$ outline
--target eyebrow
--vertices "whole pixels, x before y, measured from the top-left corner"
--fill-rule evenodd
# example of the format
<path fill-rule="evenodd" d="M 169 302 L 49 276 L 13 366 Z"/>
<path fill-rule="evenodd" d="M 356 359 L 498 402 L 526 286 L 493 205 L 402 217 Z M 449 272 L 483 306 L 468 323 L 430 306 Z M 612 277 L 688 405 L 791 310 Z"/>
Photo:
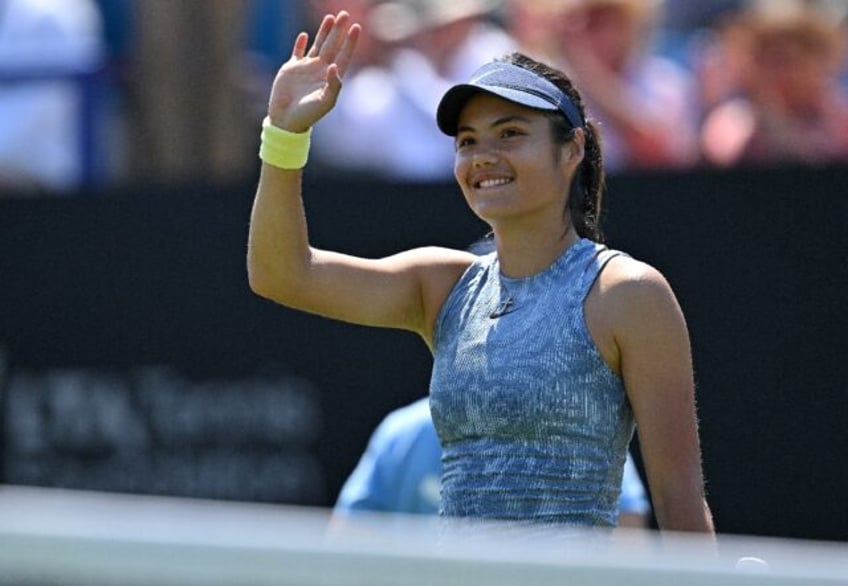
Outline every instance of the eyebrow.
<path fill-rule="evenodd" d="M 517 122 L 530 123 L 531 119 L 521 115 L 512 114 L 497 119 L 489 125 L 490 128 L 494 128 L 506 124 Z M 470 126 L 462 126 L 457 129 L 457 134 L 466 131 L 474 131 L 474 128 Z"/>

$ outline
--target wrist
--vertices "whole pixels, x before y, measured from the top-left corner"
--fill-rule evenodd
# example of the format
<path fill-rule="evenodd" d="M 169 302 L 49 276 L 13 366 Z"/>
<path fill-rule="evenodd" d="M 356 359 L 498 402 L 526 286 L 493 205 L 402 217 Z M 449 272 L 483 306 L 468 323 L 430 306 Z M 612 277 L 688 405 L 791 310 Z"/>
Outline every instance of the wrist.
<path fill-rule="evenodd" d="M 298 134 L 308 131 L 311 126 L 297 120 L 297 117 L 292 117 L 289 113 L 276 111 L 276 110 L 269 108 L 263 121 L 263 124 L 268 123 L 282 130 Z"/>
<path fill-rule="evenodd" d="M 311 127 L 302 132 L 293 132 L 274 125 L 270 117 L 266 117 L 262 122 L 261 142 L 259 153 L 260 159 L 270 165 L 283 169 L 302 169 L 306 164 L 311 141 Z"/>

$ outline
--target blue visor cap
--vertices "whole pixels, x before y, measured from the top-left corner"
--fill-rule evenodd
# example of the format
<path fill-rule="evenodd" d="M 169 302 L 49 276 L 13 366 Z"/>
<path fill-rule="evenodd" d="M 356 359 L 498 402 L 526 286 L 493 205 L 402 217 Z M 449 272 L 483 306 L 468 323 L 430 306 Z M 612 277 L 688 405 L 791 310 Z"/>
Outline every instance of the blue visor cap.
<path fill-rule="evenodd" d="M 492 62 L 478 69 L 472 76 L 468 83 L 454 86 L 448 90 L 442 98 L 437 109 L 437 124 L 441 131 L 449 136 L 456 136 L 460 112 L 470 97 L 478 92 L 485 92 L 528 107 L 548 111 L 560 111 L 574 128 L 582 127 L 585 123 L 578 109 L 565 93 L 547 79 L 520 66 L 502 62 Z"/>

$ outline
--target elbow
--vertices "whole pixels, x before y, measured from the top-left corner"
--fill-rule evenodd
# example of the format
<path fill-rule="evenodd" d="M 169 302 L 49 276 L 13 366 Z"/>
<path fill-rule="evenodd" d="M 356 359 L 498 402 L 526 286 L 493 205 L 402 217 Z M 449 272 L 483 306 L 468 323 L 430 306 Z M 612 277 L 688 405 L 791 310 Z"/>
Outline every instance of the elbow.
<path fill-rule="evenodd" d="M 262 263 L 248 261 L 247 268 L 248 285 L 251 291 L 258 296 L 282 305 L 293 308 L 300 308 L 303 304 L 303 295 L 302 280 L 295 277 L 296 273 Z"/>
<path fill-rule="evenodd" d="M 268 296 L 267 292 L 268 290 L 264 282 L 260 279 L 255 276 L 255 274 L 248 270 L 248 284 L 251 291 L 256 295 L 267 298 Z"/>
<path fill-rule="evenodd" d="M 309 300 L 308 285 L 310 272 L 309 259 L 300 259 L 280 258 L 280 255 L 268 254 L 259 249 L 248 246 L 246 264 L 248 285 L 254 294 L 279 304 L 294 308 L 298 308 Z"/>
<path fill-rule="evenodd" d="M 265 298 L 269 297 L 269 290 L 265 282 L 260 278 L 256 276 L 253 272 L 249 270 L 248 273 L 248 284 L 251 291 L 256 295 Z"/>
<path fill-rule="evenodd" d="M 248 284 L 251 291 L 258 296 L 268 299 L 274 299 L 276 288 L 274 284 L 275 280 L 271 272 L 260 263 L 256 262 L 255 259 L 248 258 L 247 269 Z"/>

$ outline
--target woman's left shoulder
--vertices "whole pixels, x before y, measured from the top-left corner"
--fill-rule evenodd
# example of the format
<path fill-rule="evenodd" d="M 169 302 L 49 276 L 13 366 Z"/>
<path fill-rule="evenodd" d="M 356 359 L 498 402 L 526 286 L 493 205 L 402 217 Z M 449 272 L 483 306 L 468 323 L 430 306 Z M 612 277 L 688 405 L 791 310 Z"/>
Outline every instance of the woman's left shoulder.
<path fill-rule="evenodd" d="M 621 374 L 622 358 L 624 354 L 634 356 L 633 349 L 655 348 L 659 339 L 669 336 L 676 341 L 685 337 L 685 323 L 680 309 L 667 281 L 660 271 L 648 264 L 623 254 L 617 254 L 607 259 L 584 304 L 584 314 L 589 331 L 602 356 L 613 371 Z"/>
<path fill-rule="evenodd" d="M 623 289 L 628 291 L 646 288 L 650 289 L 654 287 L 669 287 L 668 281 L 662 273 L 652 265 L 634 258 L 618 251 L 610 251 L 613 253 L 603 267 L 598 278 L 599 282 L 607 288 Z"/>
<path fill-rule="evenodd" d="M 657 356 L 660 363 L 667 357 L 663 349 L 685 347 L 688 336 L 685 318 L 670 285 L 661 272 L 649 264 L 625 255 L 616 255 L 608 259 L 586 299 L 584 310 L 587 326 L 604 359 L 613 371 L 621 374 L 622 356 L 627 355 L 632 359 L 631 364 L 654 363 Z"/>
<path fill-rule="evenodd" d="M 625 254 L 620 254 L 612 257 L 605 265 L 598 278 L 596 285 L 596 292 L 600 303 L 611 312 L 631 318 L 637 316 L 645 317 L 654 312 L 663 312 L 672 308 L 677 309 L 677 301 L 668 280 L 657 268 L 645 262 L 633 258 Z"/>

